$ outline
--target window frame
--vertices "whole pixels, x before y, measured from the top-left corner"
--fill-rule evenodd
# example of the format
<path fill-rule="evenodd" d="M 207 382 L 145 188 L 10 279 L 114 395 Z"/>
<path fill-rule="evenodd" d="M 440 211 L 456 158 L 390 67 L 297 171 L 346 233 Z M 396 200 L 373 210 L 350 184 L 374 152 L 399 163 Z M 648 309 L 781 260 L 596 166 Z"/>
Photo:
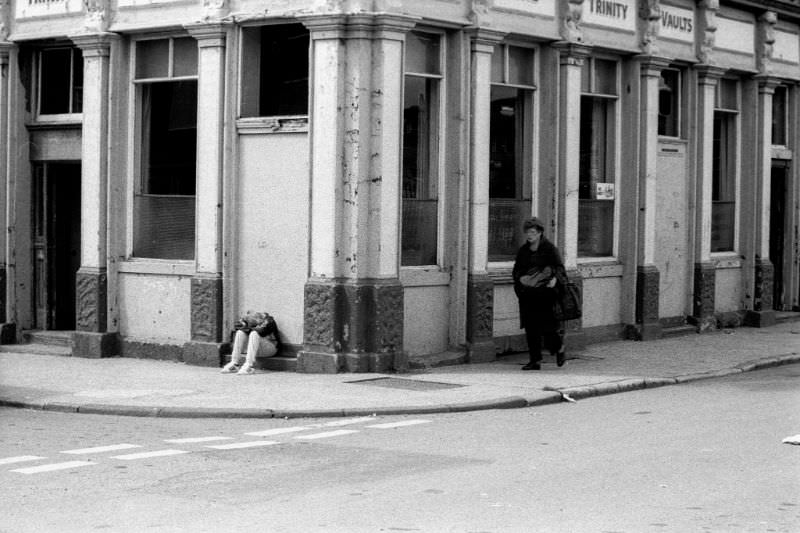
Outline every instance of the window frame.
<path fill-rule="evenodd" d="M 523 119 L 520 138 L 516 140 L 516 147 L 521 150 L 519 166 L 519 183 L 515 184 L 517 191 L 515 198 L 525 199 L 529 196 L 531 216 L 536 209 L 536 195 L 539 183 L 539 167 L 540 159 L 536 150 L 539 136 L 539 89 L 541 54 L 541 48 L 534 43 L 508 39 L 496 45 L 495 52 L 503 50 L 501 81 L 494 81 L 493 64 L 490 70 L 489 83 L 490 100 L 484 104 L 491 107 L 491 95 L 493 87 L 503 87 L 524 91 L 523 100 Z M 533 83 L 527 84 L 509 82 L 511 74 L 509 47 L 528 49 L 532 55 L 531 75 Z M 492 270 L 510 269 L 513 265 L 515 257 L 503 260 L 491 260 L 489 252 L 489 247 L 487 241 L 487 266 Z M 484 237 L 488 240 L 490 235 L 487 220 L 487 233 Z M 493 197 L 487 193 L 490 208 Z M 487 187 L 491 187 L 488 180 Z"/>
<path fill-rule="evenodd" d="M 685 85 L 686 75 L 685 70 L 677 66 L 672 66 L 662 69 L 662 75 L 665 71 L 677 73 L 676 94 L 676 99 L 674 106 L 676 115 L 675 122 L 675 126 L 677 131 L 677 135 L 669 135 L 658 132 L 658 136 L 667 139 L 685 139 L 685 128 L 684 124 L 687 113 L 685 107 L 686 102 L 685 93 Z M 659 118 L 661 117 L 660 98 L 660 94 L 661 90 L 659 81 Z"/>
<path fill-rule="evenodd" d="M 429 271 L 441 272 L 444 261 L 445 224 L 446 220 L 444 206 L 446 205 L 445 156 L 443 141 L 446 137 L 447 125 L 446 117 L 447 105 L 447 37 L 445 31 L 438 29 L 426 27 L 418 27 L 408 33 L 418 33 L 436 36 L 439 40 L 439 74 L 412 72 L 405 71 L 406 46 L 404 40 L 402 63 L 403 67 L 402 76 L 402 92 L 400 96 L 401 108 L 400 135 L 400 201 L 401 201 L 398 237 L 398 264 L 402 270 Z M 403 171 L 402 165 L 403 159 L 403 136 L 405 127 L 403 117 L 405 101 L 406 76 L 424 80 L 438 80 L 437 94 L 438 98 L 435 131 L 431 131 L 436 147 L 436 153 L 427 155 L 429 168 L 436 168 L 436 178 L 434 182 L 428 184 L 429 190 L 434 188 L 438 205 L 437 210 L 436 263 L 421 265 L 403 265 L 402 232 L 403 219 L 402 212 L 402 204 L 404 200 L 402 187 Z"/>
<path fill-rule="evenodd" d="M 773 147 L 784 148 L 788 148 L 789 143 L 790 119 L 790 90 L 788 85 L 780 84 L 775 89 L 773 96 L 773 102 L 772 106 L 773 118 L 773 126 L 775 122 L 774 114 L 775 106 L 775 99 L 778 94 L 778 90 L 781 88 L 784 100 L 783 104 L 784 114 L 782 126 L 784 143 L 776 143 L 774 132 L 772 134 L 771 144 Z"/>
<path fill-rule="evenodd" d="M 125 261 L 138 264 L 150 263 L 157 270 L 167 263 L 177 265 L 177 271 L 173 268 L 168 272 L 175 273 L 190 273 L 196 260 L 196 251 L 192 259 L 176 259 L 140 256 L 134 256 L 134 237 L 137 223 L 135 202 L 137 196 L 162 197 L 166 196 L 197 197 L 197 185 L 195 181 L 195 195 L 174 195 L 152 194 L 143 192 L 147 176 L 143 170 L 145 158 L 148 154 L 148 148 L 144 142 L 143 106 L 144 102 L 144 87 L 151 84 L 168 82 L 193 81 L 197 83 L 199 92 L 199 50 L 195 75 L 170 76 L 174 73 L 174 48 L 173 41 L 177 39 L 190 38 L 194 40 L 188 33 L 171 32 L 169 33 L 155 33 L 132 37 L 130 42 L 128 66 L 129 70 L 128 78 L 130 90 L 128 95 L 129 123 L 128 150 L 128 172 L 127 189 L 126 238 Z M 144 41 L 164 40 L 169 39 L 167 76 L 137 78 L 137 44 Z M 151 271 L 149 267 L 144 270 L 133 268 L 137 272 Z M 195 158 L 195 172 L 198 164 Z M 197 115 L 199 119 L 199 102 Z M 194 246 L 196 250 L 196 233 Z"/>
<path fill-rule="evenodd" d="M 621 211 L 620 176 L 622 172 L 621 152 L 622 148 L 622 87 L 623 63 L 622 58 L 613 55 L 597 54 L 584 59 L 584 66 L 588 63 L 587 69 L 590 77 L 587 93 L 581 80 L 580 98 L 589 97 L 595 99 L 602 99 L 613 102 L 613 110 L 607 114 L 612 121 L 613 134 L 608 136 L 607 141 L 614 143 L 606 155 L 606 164 L 607 170 L 612 172 L 613 181 L 603 183 L 614 183 L 614 198 L 612 234 L 612 246 L 611 255 L 601 256 L 582 256 L 577 248 L 577 264 L 606 263 L 610 261 L 617 261 L 619 257 L 620 241 L 620 215 Z M 595 67 L 595 60 L 611 61 L 615 63 L 615 85 L 616 95 L 602 92 L 594 92 L 597 86 L 597 73 Z M 579 195 L 578 202 L 578 215 L 579 217 L 581 199 Z M 578 224 L 578 235 L 580 235 L 580 224 Z"/>
<path fill-rule="evenodd" d="M 83 60 L 83 52 L 79 47 L 66 43 L 50 45 L 36 48 L 33 57 L 34 73 L 33 78 L 34 110 L 33 117 L 36 122 L 57 122 L 62 123 L 81 122 L 83 113 L 82 104 L 80 112 L 73 112 L 74 104 L 73 99 L 75 68 L 75 63 L 76 55 Z M 69 107 L 70 111 L 67 113 L 41 113 L 42 99 L 42 82 L 43 66 L 42 53 L 56 50 L 69 50 L 73 52 L 70 55 L 70 66 L 69 70 L 70 74 L 69 85 L 67 89 L 69 93 Z M 83 84 L 80 89 L 83 91 Z"/>
<path fill-rule="evenodd" d="M 734 200 L 733 229 L 733 241 L 731 250 L 723 250 L 713 251 L 713 231 L 709 243 L 709 252 L 712 257 L 728 256 L 737 253 L 740 245 L 739 230 L 741 226 L 741 156 L 743 87 L 741 79 L 737 77 L 723 77 L 716 83 L 714 106 L 713 110 L 715 123 L 719 113 L 732 121 L 732 138 L 728 138 L 725 148 L 727 152 L 725 164 L 733 170 L 733 196 Z M 735 82 L 735 93 L 736 108 L 722 107 L 722 90 L 723 80 Z M 713 227 L 713 184 L 714 176 L 712 168 L 712 178 L 711 208 L 712 229 Z M 712 145 L 712 167 L 713 165 L 713 149 Z M 722 168 L 719 172 L 723 172 Z"/>

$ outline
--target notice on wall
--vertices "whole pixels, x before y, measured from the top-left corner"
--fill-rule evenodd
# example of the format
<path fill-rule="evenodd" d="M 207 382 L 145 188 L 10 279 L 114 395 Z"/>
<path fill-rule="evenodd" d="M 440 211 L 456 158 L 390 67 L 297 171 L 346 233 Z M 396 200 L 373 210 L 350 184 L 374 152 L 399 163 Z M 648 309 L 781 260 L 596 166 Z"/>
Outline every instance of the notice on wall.
<path fill-rule="evenodd" d="M 556 14 L 556 0 L 495 0 L 493 5 L 494 9 L 526 13 L 547 16 L 555 18 Z"/>
<path fill-rule="evenodd" d="M 584 4 L 583 19 L 585 23 L 603 26 L 616 29 L 628 30 L 632 32 L 636 32 L 637 18 L 636 0 L 586 0 Z"/>
<path fill-rule="evenodd" d="M 715 47 L 718 48 L 750 55 L 754 54 L 755 40 L 755 28 L 754 24 L 746 22 L 724 18 L 717 16 L 717 28 L 715 42 Z"/>
<path fill-rule="evenodd" d="M 694 10 L 679 8 L 662 4 L 660 8 L 661 13 L 660 24 L 659 37 L 669 39 L 690 43 L 694 42 L 695 15 Z"/>
<path fill-rule="evenodd" d="M 599 200 L 614 200 L 615 196 L 615 183 L 596 183 L 596 194 L 595 198 Z"/>

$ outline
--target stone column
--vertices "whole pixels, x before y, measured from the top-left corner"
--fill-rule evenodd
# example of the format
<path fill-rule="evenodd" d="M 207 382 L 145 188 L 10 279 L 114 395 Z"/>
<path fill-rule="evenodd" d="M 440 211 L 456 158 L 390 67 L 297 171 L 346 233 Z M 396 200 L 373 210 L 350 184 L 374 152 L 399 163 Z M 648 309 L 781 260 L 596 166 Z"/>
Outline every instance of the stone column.
<path fill-rule="evenodd" d="M 16 324 L 8 321 L 12 315 L 7 308 L 12 304 L 7 285 L 7 266 L 9 255 L 9 247 L 8 228 L 14 222 L 9 219 L 9 211 L 8 168 L 9 138 L 8 140 L 9 116 L 8 110 L 9 104 L 9 79 L 8 72 L 10 51 L 13 45 L 7 42 L 0 42 L 0 178 L 2 182 L 0 189 L 0 219 L 5 224 L 0 236 L 0 344 L 14 343 L 16 339 Z"/>
<path fill-rule="evenodd" d="M 489 197 L 491 59 L 495 47 L 506 34 L 486 29 L 476 28 L 471 31 L 471 71 L 470 106 L 471 110 L 470 135 L 469 261 L 469 268 L 467 292 L 467 357 L 469 362 L 485 362 L 496 359 L 496 352 L 493 340 L 493 308 L 494 284 L 488 273 Z"/>
<path fill-rule="evenodd" d="M 713 150 L 713 134 L 715 91 L 718 81 L 724 73 L 723 69 L 709 65 L 701 65 L 697 67 L 698 81 L 697 106 L 697 139 L 695 207 L 695 232 L 693 306 L 693 314 L 690 318 L 700 332 L 716 329 L 715 306 L 715 266 L 710 257 L 711 241 L 712 188 Z"/>
<path fill-rule="evenodd" d="M 754 178 L 755 192 L 752 205 L 754 212 L 755 226 L 753 230 L 754 271 L 752 308 L 746 312 L 745 320 L 748 325 L 763 327 L 775 324 L 776 316 L 773 306 L 773 294 L 774 268 L 769 257 L 771 181 L 772 149 L 772 103 L 774 92 L 780 80 L 765 75 L 756 77 L 758 84 L 758 108 L 756 129 L 757 163 L 757 172 Z"/>
<path fill-rule="evenodd" d="M 221 359 L 223 324 L 222 238 L 223 210 L 223 189 L 225 73 L 226 37 L 230 24 L 218 22 L 190 24 L 186 28 L 198 42 L 198 102 L 197 125 L 196 214 L 196 273 L 191 282 L 191 340 L 183 348 L 183 358 L 186 363 L 208 366 L 219 366 Z"/>
<path fill-rule="evenodd" d="M 556 203 L 557 207 L 557 232 L 556 239 L 560 247 L 569 279 L 574 282 L 582 294 L 583 290 L 582 277 L 578 269 L 579 170 L 580 150 L 582 67 L 590 52 L 590 48 L 576 43 L 560 42 L 553 45 L 560 51 L 559 122 L 559 171 Z M 582 319 L 567 322 L 566 329 L 571 339 L 570 347 L 579 347 L 585 343 L 582 332 Z"/>
<path fill-rule="evenodd" d="M 312 101 L 310 138 L 311 154 L 311 193 L 310 270 L 305 289 L 304 345 L 298 356 L 297 371 L 332 373 L 341 371 L 360 372 L 402 369 L 406 364 L 402 348 L 403 326 L 403 290 L 399 280 L 400 174 L 404 35 L 416 24 L 414 19 L 400 16 L 365 13 L 356 15 L 316 15 L 301 17 L 311 36 Z"/>
<path fill-rule="evenodd" d="M 81 185 L 81 265 L 76 276 L 76 331 L 73 336 L 73 356 L 92 357 L 105 357 L 119 354 L 118 333 L 108 331 L 107 238 L 108 234 L 107 215 L 108 181 L 109 61 L 112 42 L 118 38 L 116 34 L 105 32 L 71 36 L 72 41 L 83 51 L 84 66 Z"/>
<path fill-rule="evenodd" d="M 670 64 L 668 59 L 650 56 L 639 57 L 641 81 L 640 126 L 638 221 L 636 296 L 636 324 L 639 339 L 649 340 L 661 337 L 662 328 L 659 319 L 660 273 L 655 263 L 657 212 L 657 174 L 659 87 L 661 71 Z"/>

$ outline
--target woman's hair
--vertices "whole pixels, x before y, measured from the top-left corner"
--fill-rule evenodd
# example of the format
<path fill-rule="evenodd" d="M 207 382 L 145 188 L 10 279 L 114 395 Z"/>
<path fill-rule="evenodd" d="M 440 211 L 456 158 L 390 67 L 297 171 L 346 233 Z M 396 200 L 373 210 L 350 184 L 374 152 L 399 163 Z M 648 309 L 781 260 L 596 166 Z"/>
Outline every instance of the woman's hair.
<path fill-rule="evenodd" d="M 536 217 L 532 217 L 525 220 L 523 224 L 523 230 L 526 231 L 531 228 L 535 228 L 542 232 L 544 231 L 544 225 L 540 219 Z"/>

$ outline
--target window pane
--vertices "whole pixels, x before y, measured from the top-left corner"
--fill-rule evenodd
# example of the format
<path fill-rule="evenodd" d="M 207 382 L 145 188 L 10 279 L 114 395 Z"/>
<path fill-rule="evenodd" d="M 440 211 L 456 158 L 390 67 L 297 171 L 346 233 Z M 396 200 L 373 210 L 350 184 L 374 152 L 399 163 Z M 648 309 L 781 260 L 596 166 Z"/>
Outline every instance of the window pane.
<path fill-rule="evenodd" d="M 439 58 L 440 50 L 439 37 L 436 35 L 412 32 L 406 36 L 406 48 L 405 71 L 409 73 L 415 73 L 440 74 Z"/>
<path fill-rule="evenodd" d="M 143 163 L 146 179 L 143 183 L 143 192 L 150 194 L 195 195 L 196 141 L 197 81 L 155 83 L 149 84 L 143 88 L 143 129 L 146 133 L 143 143 L 147 148 L 147 157 Z"/>
<path fill-rule="evenodd" d="M 195 232 L 195 196 L 141 196 L 137 195 L 134 199 L 134 205 L 136 221 L 134 232 L 133 255 L 139 257 L 166 259 L 189 260 L 194 258 Z"/>
<path fill-rule="evenodd" d="M 266 26 L 261 29 L 261 47 L 259 116 L 292 115 L 308 115 L 309 33 L 300 23 L 290 25 Z"/>
<path fill-rule="evenodd" d="M 169 39 L 160 39 L 158 40 L 138 41 L 136 45 L 136 78 L 138 79 L 167 77 L 169 74 L 168 70 L 169 50 Z"/>
<path fill-rule="evenodd" d="M 70 112 L 71 92 L 70 86 L 72 49 L 64 48 L 65 49 L 41 50 L 40 105 L 40 114 L 61 114 Z"/>
<path fill-rule="evenodd" d="M 72 113 L 82 113 L 83 84 L 83 56 L 81 50 L 77 49 L 73 49 L 73 64 L 72 87 Z"/>
<path fill-rule="evenodd" d="M 531 154 L 525 149 L 526 97 L 527 90 L 493 85 L 491 93 L 490 122 L 490 188 L 489 229 L 489 261 L 512 260 L 524 239 L 522 232 L 522 222 L 531 215 L 531 198 L 525 196 L 523 187 L 525 160 Z"/>
<path fill-rule="evenodd" d="M 785 146 L 787 143 L 787 88 L 784 86 L 780 86 L 775 89 L 773 97 L 772 108 L 772 144 Z"/>
<path fill-rule="evenodd" d="M 680 85 L 679 71 L 666 70 L 661 73 L 659 85 L 659 107 L 658 134 L 677 138 L 680 134 L 679 127 Z"/>
<path fill-rule="evenodd" d="M 614 207 L 615 197 L 615 180 L 611 165 L 613 161 L 613 101 L 607 99 L 582 96 L 581 102 L 580 150 L 579 171 L 579 195 L 578 254 L 583 257 L 613 256 Z"/>
<path fill-rule="evenodd" d="M 591 80 L 592 76 L 591 75 L 592 62 L 589 58 L 585 58 L 581 66 L 581 92 L 586 93 L 591 93 Z"/>
<path fill-rule="evenodd" d="M 401 262 L 402 266 L 427 265 L 437 264 L 438 220 L 438 127 L 437 123 L 438 109 L 438 80 L 406 75 L 404 97 L 402 191 L 403 212 L 401 246 L 402 251 Z"/>
<path fill-rule="evenodd" d="M 509 83 L 521 85 L 534 85 L 534 53 L 533 49 L 511 46 L 508 47 L 509 57 Z"/>
<path fill-rule="evenodd" d="M 192 76 L 197 75 L 197 60 L 198 56 L 197 41 L 191 37 L 185 38 L 177 38 L 173 40 L 173 76 Z"/>
<path fill-rule="evenodd" d="M 617 95 L 617 76 L 616 78 L 617 65 L 615 61 L 599 59 L 595 59 L 595 87 L 593 92 L 602 94 Z"/>
<path fill-rule="evenodd" d="M 505 68 L 505 53 L 506 47 L 498 44 L 494 49 L 491 59 L 491 82 L 496 83 L 506 83 L 504 72 Z"/>
<path fill-rule="evenodd" d="M 730 113 L 715 112 L 714 120 L 712 166 L 712 223 L 711 252 L 732 251 L 734 247 L 735 197 L 735 176 L 731 148 L 734 140 L 735 122 L 736 116 Z"/>

